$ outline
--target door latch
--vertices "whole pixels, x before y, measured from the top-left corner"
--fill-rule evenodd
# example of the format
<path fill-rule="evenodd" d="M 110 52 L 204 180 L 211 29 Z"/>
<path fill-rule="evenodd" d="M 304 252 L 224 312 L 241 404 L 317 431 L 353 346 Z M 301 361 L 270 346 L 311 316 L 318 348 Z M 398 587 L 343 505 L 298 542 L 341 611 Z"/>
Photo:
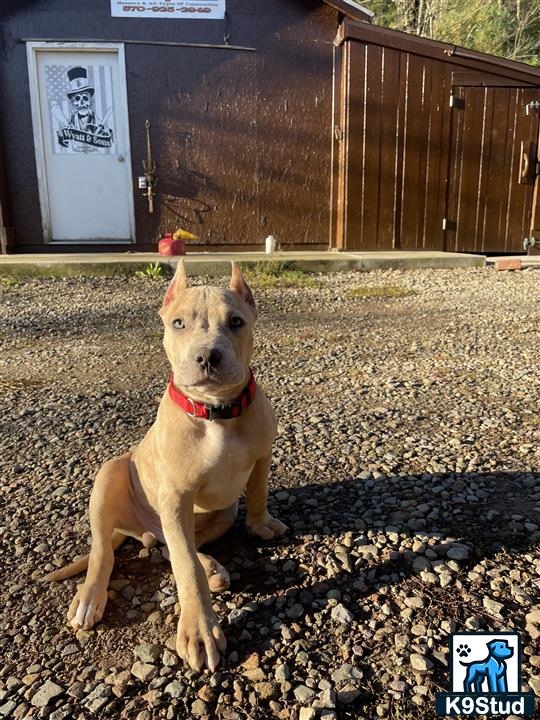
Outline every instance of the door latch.
<path fill-rule="evenodd" d="M 526 104 L 525 109 L 525 113 L 528 117 L 532 112 L 533 110 L 537 110 L 536 111 L 540 110 L 540 101 L 536 100 L 534 100 Z"/>

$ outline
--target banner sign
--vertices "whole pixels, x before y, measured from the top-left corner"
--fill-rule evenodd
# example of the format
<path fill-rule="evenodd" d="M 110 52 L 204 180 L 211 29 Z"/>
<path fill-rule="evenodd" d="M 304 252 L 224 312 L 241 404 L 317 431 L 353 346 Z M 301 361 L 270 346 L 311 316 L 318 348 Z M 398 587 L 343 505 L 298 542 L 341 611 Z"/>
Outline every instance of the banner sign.
<path fill-rule="evenodd" d="M 169 18 L 192 19 L 224 19 L 226 0 L 111 0 L 111 16 L 116 17 Z"/>

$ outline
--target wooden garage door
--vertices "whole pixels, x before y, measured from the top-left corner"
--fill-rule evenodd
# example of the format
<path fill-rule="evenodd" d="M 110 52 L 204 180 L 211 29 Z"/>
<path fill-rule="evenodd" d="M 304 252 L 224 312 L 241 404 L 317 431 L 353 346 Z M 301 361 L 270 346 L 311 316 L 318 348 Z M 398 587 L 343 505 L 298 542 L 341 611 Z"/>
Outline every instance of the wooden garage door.
<path fill-rule="evenodd" d="M 526 112 L 528 103 L 540 100 L 540 90 L 533 88 L 495 87 L 462 87 L 454 87 L 452 106 L 452 120 L 447 207 L 445 221 L 445 250 L 465 252 L 517 252 L 523 250 L 523 240 L 530 232 L 534 179 L 536 168 L 538 133 L 538 111 L 533 108 Z"/>

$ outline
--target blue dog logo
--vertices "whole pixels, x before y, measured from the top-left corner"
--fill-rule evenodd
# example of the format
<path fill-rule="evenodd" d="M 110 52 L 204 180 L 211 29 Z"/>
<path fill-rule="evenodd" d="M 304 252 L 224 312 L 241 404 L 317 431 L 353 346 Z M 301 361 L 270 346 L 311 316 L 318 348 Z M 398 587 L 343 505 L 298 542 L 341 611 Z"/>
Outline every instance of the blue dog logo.
<path fill-rule="evenodd" d="M 535 712 L 535 699 L 533 693 L 521 691 L 521 639 L 518 633 L 501 631 L 497 632 L 452 632 L 449 637 L 449 652 L 450 692 L 436 692 L 436 711 L 438 715 L 457 718 L 464 717 L 506 717 L 511 716 L 540 717 Z"/>
<path fill-rule="evenodd" d="M 482 686 L 487 679 L 487 692 L 494 693 L 508 692 L 506 660 L 513 656 L 514 649 L 508 645 L 508 641 L 504 639 L 494 639 L 486 644 L 488 652 L 487 657 L 481 661 L 464 662 L 459 660 L 460 664 L 467 668 L 464 683 L 464 693 L 483 693 Z M 466 657 L 470 651 L 466 645 L 460 645 L 457 650 L 460 657 Z"/>

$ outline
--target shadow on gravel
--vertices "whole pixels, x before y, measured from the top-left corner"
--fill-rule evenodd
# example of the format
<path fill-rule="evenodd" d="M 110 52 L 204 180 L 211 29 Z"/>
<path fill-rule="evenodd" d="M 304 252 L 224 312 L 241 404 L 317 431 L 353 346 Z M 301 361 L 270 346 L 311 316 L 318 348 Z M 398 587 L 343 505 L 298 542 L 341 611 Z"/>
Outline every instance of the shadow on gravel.
<path fill-rule="evenodd" d="M 285 613 L 284 624 L 295 622 L 293 607 L 299 601 L 308 615 L 311 607 L 324 608 L 329 591 L 338 590 L 356 619 L 369 618 L 370 608 L 364 605 L 386 587 L 390 592 L 383 596 L 391 603 L 393 592 L 405 588 L 409 594 L 425 594 L 435 606 L 445 604 L 439 616 L 462 625 L 472 609 L 463 602 L 461 579 L 481 561 L 495 559 L 504 573 L 505 557 L 523 554 L 540 543 L 540 511 L 533 509 L 540 506 L 540 473 L 494 472 L 412 476 L 388 476 L 382 481 L 353 481 L 327 485 L 313 485 L 273 492 L 269 501 L 270 511 L 289 525 L 289 533 L 279 540 L 263 543 L 246 535 L 242 516 L 225 538 L 207 547 L 226 567 L 240 570 L 228 596 L 246 595 L 246 603 L 253 595 L 282 597 L 277 606 Z M 269 637 L 276 637 L 280 631 L 272 629 L 277 607 L 266 608 L 262 602 L 253 618 L 260 625 L 266 625 Z M 504 596 L 505 616 L 519 617 L 525 610 L 523 604 Z M 465 592 L 479 613 L 489 617 L 489 610 L 482 606 L 485 584 L 475 599 L 474 590 Z M 535 597 L 539 589 L 518 584 L 523 592 Z M 253 652 L 253 644 L 248 641 L 245 651 Z M 288 560 L 295 561 L 292 569 L 286 565 Z M 347 535 L 349 547 L 342 545 Z"/>
<path fill-rule="evenodd" d="M 354 534 L 352 548 L 374 547 L 371 561 L 369 551 L 362 551 L 366 558 L 357 560 L 353 569 L 342 573 L 346 578 L 366 571 L 389 584 L 396 583 L 413 573 L 412 562 L 424 552 L 401 553 L 399 557 L 381 559 L 381 549 L 372 545 L 377 538 L 368 538 L 366 534 L 378 533 L 389 554 L 405 536 L 421 540 L 430 535 L 436 539 L 432 561 L 453 559 L 447 556 L 451 546 L 467 545 L 471 549 L 467 557 L 456 557 L 464 569 L 503 551 L 520 553 L 540 543 L 540 531 L 527 524 L 540 525 L 540 473 L 494 472 L 490 473 L 450 473 L 445 475 L 389 476 L 384 480 L 386 497 L 382 498 L 377 486 L 369 488 L 364 481 L 353 481 L 327 485 L 310 485 L 285 490 L 287 497 L 282 503 L 276 500 L 276 490 L 269 498 L 269 509 L 290 526 L 285 538 L 265 543 L 250 538 L 248 547 L 298 546 L 312 541 L 315 547 L 322 539 L 340 541 L 338 537 L 348 532 Z M 225 539 L 208 546 L 208 552 L 214 552 L 225 560 L 246 554 L 246 539 L 240 519 Z M 269 583 L 283 588 L 283 573 L 274 573 Z M 472 482 L 477 486 L 477 496 L 470 488 Z M 245 587 L 241 579 L 235 590 Z M 447 488 L 449 484 L 455 489 L 452 493 Z"/>
<path fill-rule="evenodd" d="M 237 522 L 223 538 L 206 546 L 203 550 L 213 555 L 234 574 L 231 589 L 226 595 L 256 593 L 260 594 L 312 588 L 316 596 L 325 596 L 329 590 L 347 586 L 349 594 L 359 598 L 380 587 L 398 585 L 411 577 L 436 570 L 452 561 L 459 564 L 459 571 L 449 567 L 448 597 L 457 576 L 484 560 L 506 553 L 521 554 L 540 543 L 540 503 L 540 473 L 495 472 L 491 473 L 451 473 L 444 475 L 386 476 L 384 482 L 355 480 L 329 485 L 318 484 L 271 492 L 268 509 L 290 527 L 288 533 L 278 540 L 265 542 L 248 536 L 244 527 L 244 513 L 242 504 Z M 129 542 L 120 553 L 122 569 L 135 576 L 134 582 L 147 583 L 152 565 L 135 557 L 138 545 Z M 279 565 L 288 560 L 311 568 L 317 579 L 309 583 L 309 572 L 285 570 Z M 350 546 L 345 549 L 342 543 L 348 533 Z M 433 576 L 426 586 L 437 585 Z M 416 541 L 424 546 L 413 550 Z M 359 578 L 364 579 L 365 587 L 357 583 Z M 280 495 L 286 496 L 281 502 L 275 498 Z M 471 483 L 476 487 L 474 496 Z"/>

